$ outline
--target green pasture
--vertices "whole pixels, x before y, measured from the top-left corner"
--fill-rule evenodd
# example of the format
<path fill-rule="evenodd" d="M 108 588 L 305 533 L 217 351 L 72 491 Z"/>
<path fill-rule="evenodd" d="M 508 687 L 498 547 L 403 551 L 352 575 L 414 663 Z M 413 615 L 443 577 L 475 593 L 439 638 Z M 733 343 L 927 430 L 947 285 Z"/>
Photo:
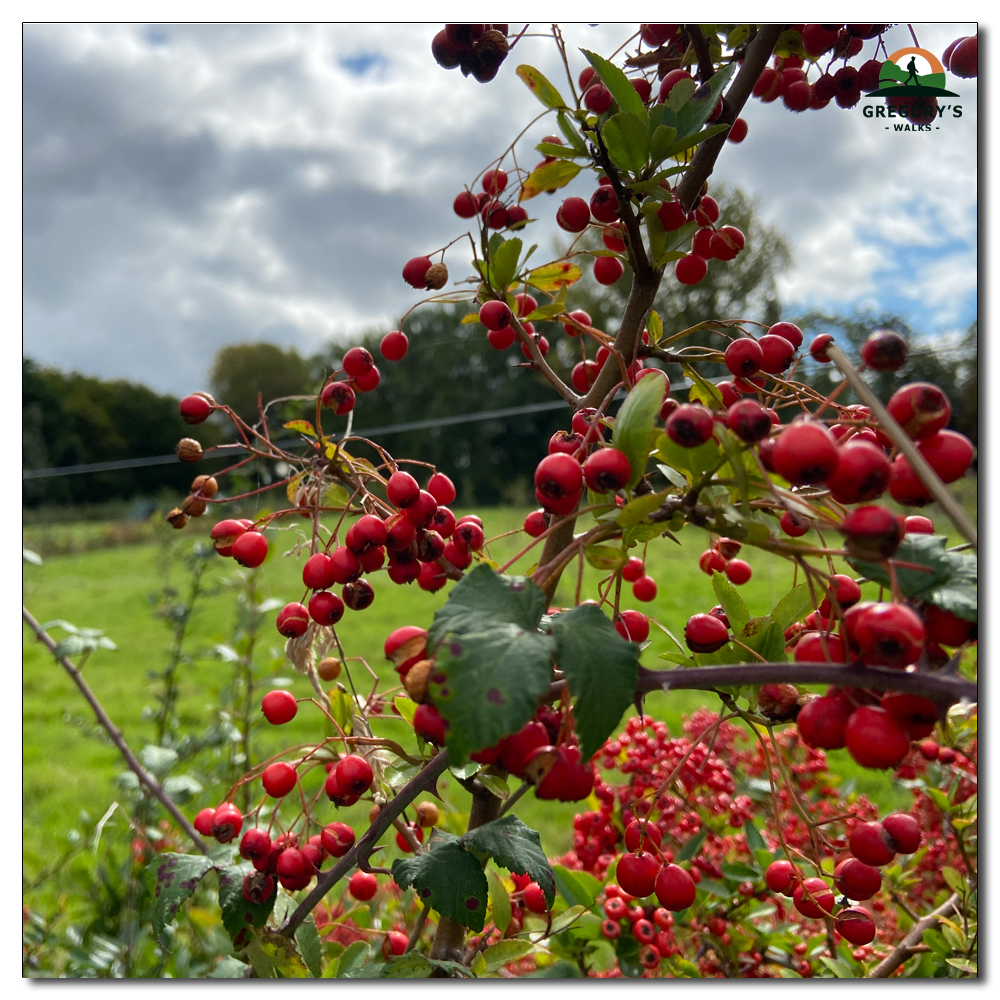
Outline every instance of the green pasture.
<path fill-rule="evenodd" d="M 184 592 L 188 578 L 179 556 L 204 536 L 155 530 L 156 541 L 51 556 L 40 566 L 24 564 L 24 603 L 40 622 L 62 619 L 80 627 L 102 628 L 119 649 L 94 653 L 84 668 L 87 681 L 132 746 L 138 750 L 154 737 L 153 726 L 142 710 L 155 702 L 148 671 L 165 665 L 170 636 L 163 622 L 153 616 L 149 595 L 167 585 Z M 59 857 L 58 838 L 86 812 L 94 822 L 124 793 L 115 780 L 124 768 L 115 748 L 96 731 L 93 716 L 71 680 L 25 626 L 23 654 L 23 832 L 26 877 L 29 882 Z M 234 592 L 219 588 L 239 572 L 233 561 L 212 556 L 203 582 L 214 593 L 199 603 L 186 648 L 193 662 L 180 668 L 180 732 L 201 732 L 214 716 L 219 694 L 231 675 L 231 666 L 212 653 L 217 643 L 229 643 L 234 619 Z M 678 535 L 680 544 L 662 538 L 649 548 L 647 570 L 660 584 L 657 599 L 644 607 L 631 599 L 630 584 L 623 585 L 622 608 L 637 607 L 652 615 L 679 638 L 689 615 L 707 611 L 716 603 L 710 579 L 698 570 L 697 558 L 706 545 L 706 534 L 689 526 Z M 398 679 L 381 653 L 386 634 L 403 623 L 427 626 L 451 587 L 430 595 L 413 586 L 396 587 L 380 573 L 373 578 L 377 599 L 366 612 L 347 613 L 338 630 L 348 657 L 362 657 L 387 690 Z M 294 528 L 271 532 L 272 550 L 259 575 L 263 596 L 283 602 L 302 599 L 301 559 L 283 556 L 303 536 Z M 740 591 L 753 615 L 767 613 L 792 585 L 792 567 L 780 558 L 755 550 L 747 555 L 755 575 Z M 529 792 L 514 810 L 539 832 L 550 856 L 570 849 L 575 804 L 537 803 Z M 292 744 L 316 743 L 322 736 L 322 716 L 313 706 L 302 705 L 296 720 L 279 730 L 260 720 L 253 735 L 257 760 Z M 479 511 L 490 537 L 514 531 L 490 545 L 489 555 L 501 565 L 530 541 L 520 528 L 526 510 L 504 508 Z M 830 754 L 832 765 L 861 792 L 893 806 L 906 805 L 909 795 L 886 776 L 855 767 L 843 750 Z M 283 640 L 273 629 L 273 610 L 260 645 L 259 668 L 303 698 L 311 692 L 308 681 L 283 661 Z M 672 733 L 680 733 L 683 718 L 701 705 L 718 706 L 711 693 L 680 692 L 647 698 L 647 712 L 667 722 Z M 224 790 L 197 768 L 197 757 L 188 771 L 205 785 L 205 793 L 183 807 L 191 817 L 204 805 L 216 805 Z M 416 749 L 410 728 L 401 718 L 387 716 L 375 723 L 375 731 Z M 658 654 L 674 646 L 666 635 L 655 629 L 641 660 L 646 667 L 670 667 Z M 461 824 L 464 793 L 452 778 L 439 786 L 451 815 L 449 825 Z M 71 888 L 68 871 L 48 878 L 36 891 L 50 901 Z M 574 603 L 575 568 L 564 575 L 555 603 L 562 606 Z M 370 691 L 374 681 L 359 660 L 349 665 L 358 691 Z M 89 525 L 60 527 L 72 550 L 75 530 L 82 536 L 101 531 Z M 599 572 L 585 568 L 582 597 L 595 595 Z M 126 836 L 125 820 L 118 814 L 104 834 Z M 537 559 L 537 546 L 510 570 L 525 572 Z M 349 810 L 346 818 L 363 824 L 368 805 Z M 33 533 L 50 528 L 26 527 L 25 546 L 31 548 Z M 318 773 L 305 782 L 318 785 Z"/>

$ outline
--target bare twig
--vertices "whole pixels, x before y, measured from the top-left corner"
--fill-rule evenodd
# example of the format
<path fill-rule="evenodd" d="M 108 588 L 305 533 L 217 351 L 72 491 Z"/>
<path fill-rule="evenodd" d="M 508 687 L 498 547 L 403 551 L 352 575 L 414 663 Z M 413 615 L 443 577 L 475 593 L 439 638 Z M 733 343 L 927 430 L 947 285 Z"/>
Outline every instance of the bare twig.
<path fill-rule="evenodd" d="M 913 950 L 921 941 L 925 932 L 936 925 L 940 917 L 947 917 L 953 912 L 957 911 L 958 896 L 954 893 L 948 900 L 917 923 L 903 939 L 869 974 L 869 978 L 888 978 L 912 954 Z"/>

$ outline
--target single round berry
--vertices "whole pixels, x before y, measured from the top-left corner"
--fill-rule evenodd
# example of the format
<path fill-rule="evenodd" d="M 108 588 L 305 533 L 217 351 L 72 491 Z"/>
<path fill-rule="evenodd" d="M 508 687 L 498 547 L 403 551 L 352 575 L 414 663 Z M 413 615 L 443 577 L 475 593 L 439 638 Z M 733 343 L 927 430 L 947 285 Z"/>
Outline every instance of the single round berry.
<path fill-rule="evenodd" d="M 190 425 L 196 425 L 205 421 L 211 414 L 214 408 L 212 404 L 205 396 L 194 394 L 181 398 L 179 409 L 184 422 Z"/>
<path fill-rule="evenodd" d="M 710 576 L 714 572 L 724 572 L 728 561 L 715 548 L 702 553 L 699 559 L 699 566 L 700 570 Z"/>
<path fill-rule="evenodd" d="M 652 577 L 646 576 L 642 576 L 633 583 L 633 595 L 636 600 L 644 602 L 650 602 L 656 599 L 657 593 L 657 586 L 656 582 Z"/>
<path fill-rule="evenodd" d="M 793 904 L 800 914 L 808 918 L 819 919 L 833 912 L 835 904 L 835 894 L 826 881 L 820 878 L 805 878 L 796 888 L 793 893 Z"/>
<path fill-rule="evenodd" d="M 644 851 L 625 853 L 619 860 L 616 873 L 616 881 L 623 891 L 638 898 L 643 898 L 652 894 L 660 868 L 660 864 L 655 855 Z"/>
<path fill-rule="evenodd" d="M 583 102 L 586 108 L 598 115 L 602 114 L 608 110 L 613 102 L 611 93 L 602 84 L 595 84 L 586 91 L 583 98 Z"/>
<path fill-rule="evenodd" d="M 510 326 L 510 321 L 512 316 L 511 311 L 507 303 L 499 300 L 490 300 L 482 305 L 479 312 L 479 321 L 490 331 L 497 331 L 502 330 Z"/>
<path fill-rule="evenodd" d="M 242 828 L 243 816 L 239 808 L 229 801 L 221 805 L 214 811 L 212 819 L 212 836 L 220 843 L 229 843 L 238 836 Z"/>
<path fill-rule="evenodd" d="M 247 529 L 242 522 L 231 519 L 227 519 L 217 523 L 212 529 L 210 535 L 217 553 L 221 556 L 227 557 L 232 555 L 234 543 L 242 534 L 246 533 Z M 265 555 L 266 553 L 266 541 L 265 543 Z"/>
<path fill-rule="evenodd" d="M 479 212 L 478 200 L 476 196 L 467 191 L 461 191 L 455 198 L 453 204 L 453 211 L 461 218 L 474 218 Z"/>
<path fill-rule="evenodd" d="M 637 557 L 630 557 L 625 565 L 622 569 L 622 579 L 628 582 L 634 582 L 645 575 L 644 565 L 642 560 Z"/>
<path fill-rule="evenodd" d="M 881 507 L 873 505 L 866 505 L 855 509 L 845 517 L 840 526 L 840 531 L 845 535 L 845 545 L 850 555 L 856 559 L 868 561 L 880 561 L 891 557 L 898 548 L 903 536 L 903 530 L 898 518 L 891 512 Z"/>
<path fill-rule="evenodd" d="M 341 759 L 336 766 L 339 786 L 349 795 L 361 795 L 370 788 L 373 780 L 373 771 L 367 760 L 357 755 L 348 755 Z"/>
<path fill-rule="evenodd" d="M 705 443 L 711 438 L 714 426 L 712 412 L 700 404 L 682 404 L 671 414 L 666 423 L 667 434 L 676 444 L 686 448 L 693 448 Z"/>
<path fill-rule="evenodd" d="M 387 495 L 390 502 L 397 507 L 406 508 L 418 500 L 420 493 L 419 485 L 413 476 L 403 471 L 395 471 L 389 478 L 387 482 Z"/>
<path fill-rule="evenodd" d="M 595 219 L 606 224 L 618 221 L 619 205 L 613 187 L 609 184 L 602 184 L 594 193 L 590 200 L 590 209 Z"/>
<path fill-rule="evenodd" d="M 788 341 L 795 349 L 799 348 L 803 342 L 803 334 L 800 328 L 796 325 L 790 322 L 782 321 L 771 326 L 767 332 L 767 336 L 776 336 L 781 337 Z"/>
<path fill-rule="evenodd" d="M 895 848 L 889 843 L 881 823 L 877 821 L 873 821 L 857 824 L 851 831 L 849 837 L 849 848 L 854 857 L 866 865 L 873 867 L 885 865 L 892 861 L 896 853 Z"/>
<path fill-rule="evenodd" d="M 408 339 L 405 333 L 401 331 L 391 331 L 382 338 L 380 345 L 380 351 L 384 358 L 390 361 L 399 361 L 405 356 L 408 350 Z"/>
<path fill-rule="evenodd" d="M 611 285 L 618 281 L 622 276 L 624 272 L 624 268 L 621 262 L 617 258 L 611 257 L 597 257 L 594 263 L 594 267 L 593 271 L 595 279 L 602 285 Z"/>
<path fill-rule="evenodd" d="M 641 849 L 655 854 L 655 849 L 659 848 L 662 841 L 662 834 L 659 828 L 655 823 L 632 820 L 625 829 L 624 839 L 626 850 L 632 852 Z"/>
<path fill-rule="evenodd" d="M 367 580 L 359 579 L 348 583 L 343 586 L 341 593 L 344 605 L 353 611 L 363 611 L 373 603 L 375 596 L 374 588 Z"/>
<path fill-rule="evenodd" d="M 871 666 L 906 667 L 918 658 L 923 647 L 925 636 L 924 624 L 915 611 L 902 604 L 882 602 L 865 608 L 853 622 L 852 639 L 860 650 L 863 662 Z"/>
<path fill-rule="evenodd" d="M 484 192 L 494 195 L 498 195 L 506 188 L 508 181 L 508 175 L 501 169 L 497 168 L 486 171 L 482 179 L 482 185 Z"/>
<path fill-rule="evenodd" d="M 375 896 L 378 886 L 376 876 L 372 873 L 359 871 L 354 873 L 349 881 L 348 890 L 351 896 L 357 901 L 364 902 L 371 900 Z"/>
<path fill-rule="evenodd" d="M 820 334 L 814 338 L 810 345 L 809 352 L 812 358 L 819 363 L 829 363 L 831 360 L 826 352 L 827 347 L 834 343 L 834 339 L 832 335 L 828 334 Z"/>
<path fill-rule="evenodd" d="M 946 394 L 938 387 L 930 383 L 918 383 L 908 384 L 896 391 L 890 399 L 886 408 L 911 439 L 918 440 L 930 437 L 945 427 L 951 416 L 951 404 Z"/>
<path fill-rule="evenodd" d="M 675 268 L 675 276 L 681 284 L 692 285 L 700 283 L 707 274 L 707 260 L 698 254 L 690 253 L 676 261 Z"/>
<path fill-rule="evenodd" d="M 309 610 L 299 602 L 290 602 L 279 611 L 276 618 L 276 626 L 279 633 L 287 638 L 296 638 L 302 636 L 307 630 L 309 623 Z"/>
<path fill-rule="evenodd" d="M 339 676 L 342 669 L 342 663 L 338 657 L 327 656 L 320 660 L 317 666 L 317 673 L 321 679 L 328 682 L 336 680 Z"/>
<path fill-rule="evenodd" d="M 746 137 L 748 133 L 748 126 L 746 121 L 741 118 L 737 118 L 731 127 L 727 137 L 728 140 L 734 143 L 741 143 Z"/>
<path fill-rule="evenodd" d="M 762 359 L 759 368 L 769 374 L 781 374 L 790 366 L 794 358 L 795 348 L 783 335 L 767 334 L 758 340 L 758 344 L 762 352 Z"/>
<path fill-rule="evenodd" d="M 786 426 L 777 439 L 772 458 L 776 471 L 793 485 L 802 485 L 824 482 L 836 469 L 839 459 L 839 453 L 834 439 L 824 425 L 810 421 L 801 421 Z"/>
<path fill-rule="evenodd" d="M 542 509 L 531 512 L 527 515 L 524 521 L 523 526 L 524 531 L 531 537 L 536 538 L 543 534 L 546 529 L 545 513 Z"/>
<path fill-rule="evenodd" d="M 752 576 L 752 569 L 748 563 L 740 559 L 732 559 L 727 564 L 724 571 L 727 577 L 732 584 L 739 586 L 749 582 Z"/>
<path fill-rule="evenodd" d="M 544 457 L 536 468 L 534 476 L 535 494 L 539 502 L 550 512 L 562 516 L 568 514 L 576 507 L 583 488 L 583 472 L 579 463 L 567 454 L 555 454 Z"/>
<path fill-rule="evenodd" d="M 294 695 L 289 691 L 281 689 L 269 691 L 263 698 L 261 704 L 262 711 L 268 722 L 274 725 L 282 725 L 292 720 L 297 713 L 298 705 Z"/>
<path fill-rule="evenodd" d="M 245 833 L 240 843 L 239 852 L 242 857 L 251 861 L 266 858 L 270 852 L 272 844 L 270 837 L 264 829 L 252 828 Z"/>
<path fill-rule="evenodd" d="M 749 443 L 756 443 L 769 435 L 772 425 L 771 417 L 766 409 L 755 401 L 747 399 L 733 404 L 727 411 L 726 418 L 727 426 L 742 440 Z"/>
<path fill-rule="evenodd" d="M 583 473 L 588 488 L 597 493 L 614 492 L 623 488 L 632 476 L 632 469 L 627 457 L 622 452 L 612 448 L 602 448 L 593 452 L 583 465 Z"/>
<path fill-rule="evenodd" d="M 666 909 L 676 912 L 686 909 L 694 902 L 696 895 L 696 885 L 689 872 L 675 864 L 667 864 L 660 869 L 655 879 L 654 890 L 659 903 Z"/>
<path fill-rule="evenodd" d="M 321 833 L 321 842 L 324 850 L 332 857 L 342 857 L 348 852 L 355 842 L 355 832 L 348 824 L 340 822 L 333 822 L 324 827 Z"/>
<path fill-rule="evenodd" d="M 297 782 L 297 771 L 288 763 L 279 761 L 267 766 L 261 776 L 262 783 L 267 794 L 274 798 L 281 798 L 288 794 L 295 786 Z"/>
<path fill-rule="evenodd" d="M 727 627 L 717 618 L 708 614 L 697 614 L 688 619 L 684 631 L 685 641 L 689 649 L 697 653 L 711 653 L 723 647 L 729 640 L 729 633 Z"/>
<path fill-rule="evenodd" d="M 396 842 L 398 849 L 404 853 L 413 853 L 413 848 L 406 837 L 401 831 L 397 831 L 396 836 Z M 408 829 L 418 843 L 422 843 L 424 838 L 423 830 L 418 827 L 409 826 Z"/>
<path fill-rule="evenodd" d="M 897 766 L 909 752 L 910 739 L 904 727 L 889 713 L 880 707 L 863 706 L 854 710 L 847 722 L 844 733 L 845 745 L 856 762 L 865 767 L 876 769 L 885 769 Z"/>
<path fill-rule="evenodd" d="M 844 939 L 857 946 L 866 945 L 873 941 L 876 935 L 876 929 L 874 921 L 870 913 L 862 907 L 850 907 L 840 910 L 835 919 L 835 925 L 836 929 Z"/>
<path fill-rule="evenodd" d="M 526 908 L 532 912 L 539 914 L 543 914 L 547 912 L 549 908 L 545 895 L 539 883 L 532 881 L 524 888 L 522 897 Z"/>
<path fill-rule="evenodd" d="M 208 807 L 199 811 L 195 819 L 193 824 L 196 831 L 204 836 L 212 836 L 212 822 L 214 814 L 216 810 L 210 807 Z"/>
<path fill-rule="evenodd" d="M 845 729 L 851 714 L 851 706 L 838 695 L 827 695 L 809 699 L 801 708 L 795 720 L 802 743 L 815 749 L 839 749 L 845 745 Z"/>
<path fill-rule="evenodd" d="M 882 875 L 878 868 L 870 865 L 855 857 L 849 857 L 841 861 L 836 867 L 834 874 L 834 881 L 837 888 L 840 892 L 851 900 L 862 901 L 870 898 L 881 889 Z"/>
<path fill-rule="evenodd" d="M 347 375 L 353 379 L 362 378 L 370 373 L 374 366 L 374 359 L 368 350 L 359 346 L 348 350 L 343 359 L 342 366 Z"/>
<path fill-rule="evenodd" d="M 564 200 L 556 214 L 556 222 L 563 230 L 574 233 L 582 232 L 589 225 L 591 214 L 589 205 L 584 199 L 573 196 Z"/>
<path fill-rule="evenodd" d="M 764 357 L 762 349 L 758 342 L 748 337 L 744 337 L 731 342 L 725 351 L 724 360 L 726 366 L 732 374 L 739 377 L 752 375 L 760 370 Z"/>
<path fill-rule="evenodd" d="M 772 892 L 779 893 L 790 897 L 795 887 L 801 879 L 799 872 L 789 860 L 779 859 L 770 863 L 765 872 L 765 883 Z"/>
<path fill-rule="evenodd" d="M 922 836 L 919 822 L 912 816 L 905 813 L 896 813 L 886 816 L 882 821 L 883 831 L 889 845 L 899 854 L 910 855 L 916 852 L 920 847 Z"/>
<path fill-rule="evenodd" d="M 636 643 L 644 643 L 649 635 L 650 627 L 648 618 L 639 611 L 631 610 L 620 611 L 619 619 L 615 621 L 615 628 L 623 638 Z"/>
<path fill-rule="evenodd" d="M 434 706 L 427 704 L 422 704 L 417 707 L 413 720 L 413 725 L 415 733 L 427 742 L 437 746 L 443 745 L 446 737 L 447 724 Z"/>
<path fill-rule="evenodd" d="M 345 608 L 343 601 L 330 591 L 318 591 L 309 601 L 308 610 L 309 616 L 320 626 L 332 626 L 337 624 L 343 616 Z"/>
<path fill-rule="evenodd" d="M 936 474 L 946 483 L 951 483 L 962 477 L 971 465 L 974 453 L 974 445 L 964 434 L 944 429 L 921 440 L 918 449 Z"/>
<path fill-rule="evenodd" d="M 895 331 L 887 330 L 879 330 L 872 333 L 861 347 L 861 356 L 866 365 L 874 370 L 889 372 L 896 371 L 903 367 L 907 359 L 909 349 L 907 343 L 903 337 Z"/>
<path fill-rule="evenodd" d="M 236 562 L 247 568 L 256 568 L 264 562 L 268 551 L 268 542 L 261 532 L 247 530 L 233 541 L 231 553 Z"/>
<path fill-rule="evenodd" d="M 827 479 L 826 484 L 835 500 L 846 505 L 874 500 L 881 496 L 891 481 L 891 468 L 888 458 L 881 447 L 868 441 L 854 439 L 840 447 L 837 467 Z"/>

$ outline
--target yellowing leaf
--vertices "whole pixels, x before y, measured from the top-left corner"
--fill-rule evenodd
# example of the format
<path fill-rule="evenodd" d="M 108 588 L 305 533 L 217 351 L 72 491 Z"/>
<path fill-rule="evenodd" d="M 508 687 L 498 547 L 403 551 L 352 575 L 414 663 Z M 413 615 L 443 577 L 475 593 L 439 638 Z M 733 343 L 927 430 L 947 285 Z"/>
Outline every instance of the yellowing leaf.
<path fill-rule="evenodd" d="M 287 421 L 283 426 L 284 428 L 290 430 L 305 434 L 309 436 L 315 437 L 316 433 L 312 423 L 306 420 L 299 420 Z"/>
<path fill-rule="evenodd" d="M 528 87 L 537 98 L 548 108 L 565 108 L 566 104 L 559 92 L 547 79 L 543 74 L 533 67 L 523 64 L 516 68 L 516 74 Z"/>
<path fill-rule="evenodd" d="M 582 277 L 582 271 L 578 266 L 567 261 L 559 261 L 544 265 L 529 272 L 527 279 L 528 283 L 539 290 L 548 292 L 555 291 L 575 283 Z"/>
<path fill-rule="evenodd" d="M 582 168 L 579 164 L 566 160 L 557 160 L 538 167 L 526 178 L 519 195 L 519 203 L 532 198 L 544 192 L 558 189 L 564 186 L 574 179 Z"/>

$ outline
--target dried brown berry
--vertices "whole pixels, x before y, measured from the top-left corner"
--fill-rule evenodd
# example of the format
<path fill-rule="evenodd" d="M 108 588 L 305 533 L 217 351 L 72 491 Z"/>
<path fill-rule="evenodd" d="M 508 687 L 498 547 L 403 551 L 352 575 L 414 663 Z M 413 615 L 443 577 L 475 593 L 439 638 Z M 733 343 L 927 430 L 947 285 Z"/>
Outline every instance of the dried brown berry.
<path fill-rule="evenodd" d="M 428 828 L 435 826 L 441 817 L 437 806 L 430 802 L 425 801 L 418 804 L 416 810 L 419 827 Z"/>
<path fill-rule="evenodd" d="M 199 475 L 193 481 L 191 485 L 191 492 L 195 493 L 207 498 L 212 498 L 218 493 L 218 485 L 217 481 L 214 477 L 206 475 Z"/>
<path fill-rule="evenodd" d="M 439 262 L 431 265 L 427 270 L 424 277 L 425 284 L 428 289 L 439 290 L 447 283 L 448 277 L 448 270 L 446 264 Z"/>
<path fill-rule="evenodd" d="M 335 657 L 326 657 L 317 664 L 317 670 L 319 677 L 325 681 L 331 681 L 336 679 L 339 675 L 341 671 L 341 662 L 339 658 Z"/>
<path fill-rule="evenodd" d="M 173 508 L 166 516 L 166 520 L 176 529 L 181 529 L 187 525 L 189 519 L 187 515 L 179 508 Z"/>
<path fill-rule="evenodd" d="M 407 672 L 404 678 L 404 685 L 410 697 L 417 703 L 423 703 L 427 692 L 427 681 L 433 666 L 433 661 L 429 659 L 424 659 L 413 665 Z"/>
<path fill-rule="evenodd" d="M 182 511 L 187 515 L 191 517 L 200 517 L 205 511 L 207 506 L 206 502 L 202 497 L 191 494 L 185 498 L 182 504 Z"/>
<path fill-rule="evenodd" d="M 201 460 L 204 453 L 202 447 L 198 441 L 190 438 L 183 438 L 177 444 L 175 451 L 179 459 L 183 462 L 192 463 Z"/>

